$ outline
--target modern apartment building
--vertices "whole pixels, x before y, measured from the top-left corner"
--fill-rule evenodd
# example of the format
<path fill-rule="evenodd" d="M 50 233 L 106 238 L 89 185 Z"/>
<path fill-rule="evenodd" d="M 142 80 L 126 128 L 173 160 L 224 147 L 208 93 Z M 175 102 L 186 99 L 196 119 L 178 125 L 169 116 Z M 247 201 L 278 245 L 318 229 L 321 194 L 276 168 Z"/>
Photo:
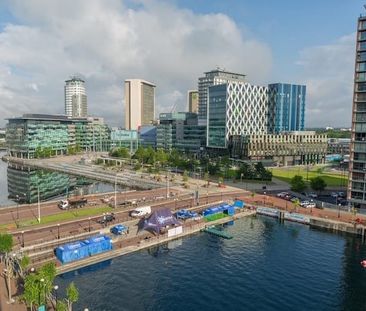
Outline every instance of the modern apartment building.
<path fill-rule="evenodd" d="M 272 128 L 269 129 L 270 132 L 279 133 L 285 131 L 304 131 L 305 115 L 305 105 L 306 85 L 299 85 L 280 83 L 276 83 L 274 84 L 269 84 L 268 88 L 269 92 L 268 105 L 269 105 L 268 112 L 269 124 Z"/>
<path fill-rule="evenodd" d="M 190 90 L 189 89 L 187 98 L 188 100 L 188 112 L 194 113 L 198 113 L 198 91 L 196 90 Z"/>
<path fill-rule="evenodd" d="M 152 83 L 144 80 L 138 79 L 129 79 L 125 81 L 125 128 L 128 130 L 138 130 L 140 126 L 145 125 L 150 125 L 153 123 L 155 115 L 155 85 Z"/>
<path fill-rule="evenodd" d="M 228 72 L 222 69 L 218 68 L 217 69 L 204 73 L 204 76 L 198 79 L 198 96 L 199 104 L 198 108 L 199 118 L 199 125 L 207 125 L 207 116 L 208 94 L 208 87 L 216 85 L 224 84 L 231 81 L 244 82 L 245 80 L 245 75 L 236 73 Z"/>
<path fill-rule="evenodd" d="M 354 78 L 354 90 L 352 110 L 352 126 L 350 152 L 349 174 L 349 178 L 347 196 L 349 201 L 356 207 L 366 207 L 366 16 L 361 15 L 358 19 L 357 27 L 356 48 L 355 73 Z"/>
<path fill-rule="evenodd" d="M 231 81 L 227 83 L 209 87 L 208 90 L 207 125 L 207 147 L 214 148 L 228 148 L 228 143 L 231 136 L 236 135 L 267 134 L 268 128 L 268 88 L 263 86 L 257 86 L 244 82 Z"/>
<path fill-rule="evenodd" d="M 71 79 L 65 81 L 65 85 L 64 89 L 65 95 L 65 115 L 69 117 L 87 117 L 88 114 L 87 109 L 87 98 L 85 88 L 85 81 L 77 76 L 72 76 Z"/>

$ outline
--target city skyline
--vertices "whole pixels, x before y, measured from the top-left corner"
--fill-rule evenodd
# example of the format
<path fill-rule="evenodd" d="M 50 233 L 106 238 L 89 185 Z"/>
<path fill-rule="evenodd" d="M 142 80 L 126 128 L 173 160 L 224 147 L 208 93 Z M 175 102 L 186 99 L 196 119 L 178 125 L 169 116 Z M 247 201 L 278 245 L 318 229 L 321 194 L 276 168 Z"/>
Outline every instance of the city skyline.
<path fill-rule="evenodd" d="M 323 126 L 350 127 L 351 118 L 354 41 L 354 16 L 363 12 L 362 1 L 357 1 L 352 4 L 333 1 L 326 4 L 292 3 L 285 1 L 277 6 L 271 3 L 252 4 L 243 0 L 240 5 L 230 0 L 225 7 L 215 0 L 209 7 L 203 2 L 196 6 L 192 1 L 177 1 L 170 3 L 165 1 L 131 2 L 112 1 L 106 5 L 102 1 L 80 2 L 63 2 L 57 6 L 42 2 L 15 2 L 0 3 L 0 103 L 0 113 L 4 118 L 25 113 L 63 113 L 63 80 L 72 72 L 82 72 L 88 84 L 88 105 L 90 114 L 103 116 L 110 125 L 123 126 L 120 116 L 124 106 L 122 82 L 128 78 L 139 77 L 156 82 L 156 114 L 168 111 L 175 105 L 177 111 L 186 111 L 187 90 L 197 88 L 197 79 L 204 72 L 220 66 L 228 70 L 247 75 L 247 82 L 262 85 L 276 82 L 304 84 L 308 87 L 306 127 Z M 286 20 L 269 16 L 271 9 L 273 13 L 281 11 L 287 16 Z M 68 16 L 70 6 L 77 8 L 78 16 Z M 302 15 L 296 19 L 290 12 L 302 9 Z M 332 14 L 339 13 L 336 28 Z M 99 28 L 90 16 L 98 16 Z M 1 119 L 0 126 L 5 126 L 5 120 Z M 313 22 L 305 26 L 305 19 Z M 310 5 L 316 13 L 311 15 Z M 227 47 L 224 51 L 220 48 L 223 44 Z M 320 26 L 319 15 L 324 24 Z M 157 35 L 166 32 L 164 36 Z"/>

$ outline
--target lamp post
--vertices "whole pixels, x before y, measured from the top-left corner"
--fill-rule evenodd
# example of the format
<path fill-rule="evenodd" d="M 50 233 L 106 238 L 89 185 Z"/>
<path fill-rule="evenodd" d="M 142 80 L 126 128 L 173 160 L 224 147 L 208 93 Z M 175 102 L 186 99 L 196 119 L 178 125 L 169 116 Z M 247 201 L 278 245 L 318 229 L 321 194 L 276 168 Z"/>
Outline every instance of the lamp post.
<path fill-rule="evenodd" d="M 38 206 L 38 223 L 42 222 L 41 221 L 41 215 L 40 200 L 40 195 L 39 186 L 37 186 L 37 190 Z"/>
<path fill-rule="evenodd" d="M 58 285 L 56 285 L 53 287 L 55 294 L 55 299 L 56 305 L 56 309 L 57 311 L 58 296 L 58 287 L 59 289 Z"/>
<path fill-rule="evenodd" d="M 265 191 L 263 192 L 264 196 L 264 207 L 266 204 L 266 192 Z"/>
<path fill-rule="evenodd" d="M 340 210 L 341 204 L 338 204 L 338 218 L 340 218 Z"/>
<path fill-rule="evenodd" d="M 20 198 L 18 194 L 16 196 L 17 207 L 16 205 L 17 217 L 17 221 L 19 221 L 19 198 Z M 18 223 L 17 226 L 18 228 Z"/>
<path fill-rule="evenodd" d="M 39 288 L 39 298 L 38 296 L 39 300 L 39 306 L 41 306 L 41 286 L 43 290 L 43 288 L 44 278 L 42 278 L 40 279 Z"/>
<path fill-rule="evenodd" d="M 114 191 L 114 208 L 118 207 L 117 206 L 117 173 L 115 176 Z"/>
<path fill-rule="evenodd" d="M 22 236 L 22 247 L 24 247 L 25 246 L 24 241 L 24 231 L 21 232 Z"/>
<path fill-rule="evenodd" d="M 89 216 L 88 220 L 89 226 L 88 230 L 90 233 L 91 229 L 91 219 Z"/>
<path fill-rule="evenodd" d="M 57 224 L 58 234 L 58 239 L 60 239 L 60 224 Z"/>

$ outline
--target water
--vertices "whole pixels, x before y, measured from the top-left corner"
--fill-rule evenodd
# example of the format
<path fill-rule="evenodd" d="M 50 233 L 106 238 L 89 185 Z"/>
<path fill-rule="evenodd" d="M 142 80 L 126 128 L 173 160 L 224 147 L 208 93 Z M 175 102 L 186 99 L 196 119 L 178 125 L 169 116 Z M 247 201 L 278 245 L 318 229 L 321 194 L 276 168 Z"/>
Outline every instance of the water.
<path fill-rule="evenodd" d="M 275 219 L 259 216 L 255 218 L 245 218 L 224 229 L 235 237 L 231 241 L 202 233 L 183 239 L 182 245 L 170 250 L 166 248 L 154 249 L 126 255 L 105 263 L 100 267 L 94 267 L 64 275 L 56 280 L 61 289 L 60 295 L 70 281 L 74 281 L 80 292 L 80 299 L 76 306 L 76 310 L 83 310 L 87 307 L 91 310 L 247 310 L 287 310 L 291 311 L 300 310 L 366 310 L 366 270 L 360 267 L 360 260 L 366 257 L 366 247 L 356 238 L 311 229 L 303 225 L 292 223 L 279 224 Z"/>
<path fill-rule="evenodd" d="M 2 161 L 1 158 L 5 153 L 0 152 L 0 206 L 14 205 L 16 196 L 20 199 L 20 203 L 33 203 L 38 201 L 38 187 L 40 190 L 40 197 L 41 201 L 56 199 L 70 195 L 79 195 L 95 193 L 109 192 L 114 191 L 114 185 L 88 180 L 86 181 L 81 178 L 49 171 L 34 170 L 30 172 L 14 168 L 8 169 L 8 164 Z M 125 187 L 118 187 L 117 191 L 123 191 Z"/>

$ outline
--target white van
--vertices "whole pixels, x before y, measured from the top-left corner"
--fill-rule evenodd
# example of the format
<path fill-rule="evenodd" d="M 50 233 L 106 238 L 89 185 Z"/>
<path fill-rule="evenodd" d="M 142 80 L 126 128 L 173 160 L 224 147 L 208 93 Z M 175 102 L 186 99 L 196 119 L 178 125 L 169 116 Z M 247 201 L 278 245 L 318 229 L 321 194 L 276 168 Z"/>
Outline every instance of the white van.
<path fill-rule="evenodd" d="M 143 207 L 139 207 L 132 211 L 131 214 L 132 217 L 141 217 L 149 215 L 151 212 L 151 207 L 149 206 L 145 206 Z"/>

